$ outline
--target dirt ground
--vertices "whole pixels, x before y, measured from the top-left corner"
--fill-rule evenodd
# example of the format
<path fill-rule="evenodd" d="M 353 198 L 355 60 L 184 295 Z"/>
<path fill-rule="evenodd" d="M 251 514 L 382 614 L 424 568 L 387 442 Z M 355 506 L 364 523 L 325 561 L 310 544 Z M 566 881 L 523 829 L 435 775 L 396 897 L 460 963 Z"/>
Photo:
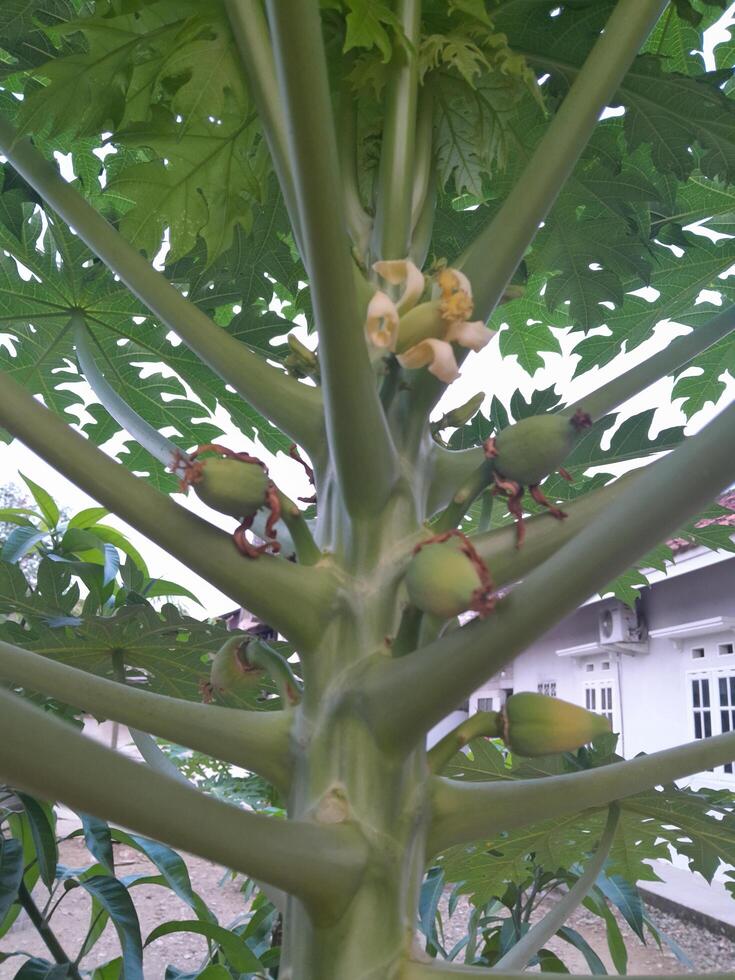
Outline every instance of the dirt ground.
<path fill-rule="evenodd" d="M 730 939 L 653 909 L 652 916 L 659 927 L 668 932 L 689 956 L 698 972 L 735 970 L 735 943 Z M 245 907 L 240 888 L 241 879 L 232 879 L 220 868 L 198 858 L 189 858 L 187 862 L 194 890 L 200 894 L 224 926 L 232 924 L 243 912 Z M 145 980 L 163 980 L 167 963 L 192 972 L 200 966 L 207 950 L 203 937 L 179 934 L 159 939 L 145 951 Z M 193 918 L 191 910 L 167 889 L 151 885 L 140 885 L 131 890 L 141 924 L 144 941 L 155 926 L 171 918 Z M 56 934 L 67 953 L 74 955 L 88 927 L 89 899 L 81 889 L 75 889 L 65 897 L 52 921 Z M 660 975 L 683 974 L 687 971 L 668 950 L 661 952 L 654 946 L 643 946 L 621 920 L 621 927 L 629 948 L 629 974 L 646 973 Z M 39 937 L 26 917 L 22 916 L 0 943 L 3 952 L 19 949 L 42 956 L 48 955 Z M 607 951 L 604 929 L 596 918 L 583 909 L 578 911 L 569 924 L 578 930 L 602 958 L 610 972 L 614 973 Z M 87 969 L 118 956 L 118 943 L 113 927 L 109 923 L 103 935 L 83 964 Z M 152 867 L 140 854 L 125 847 L 117 847 L 116 858 L 120 874 L 152 873 Z M 89 855 L 81 842 L 74 840 L 61 844 L 60 862 L 72 868 L 89 865 Z M 564 961 L 572 972 L 588 973 L 588 969 L 581 955 L 565 942 L 555 939 L 548 944 Z M 13 978 L 22 961 L 14 958 L 0 966 L 0 979 Z M 43 905 L 46 895 L 42 885 L 35 892 L 36 902 Z M 458 921 L 450 930 L 450 935 L 462 931 Z"/>

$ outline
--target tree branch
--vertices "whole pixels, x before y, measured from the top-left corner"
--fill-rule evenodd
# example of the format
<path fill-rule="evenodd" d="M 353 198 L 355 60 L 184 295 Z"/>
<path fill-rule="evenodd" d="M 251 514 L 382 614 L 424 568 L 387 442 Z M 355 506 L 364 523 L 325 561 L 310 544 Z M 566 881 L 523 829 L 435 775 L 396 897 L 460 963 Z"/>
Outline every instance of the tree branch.
<path fill-rule="evenodd" d="M 357 108 L 355 102 L 354 92 L 344 83 L 339 97 L 338 134 L 338 143 L 340 167 L 342 178 L 346 224 L 353 247 L 361 264 L 366 265 L 373 220 L 364 209 L 360 194 L 357 164 L 357 143 L 356 122 Z"/>
<path fill-rule="evenodd" d="M 695 328 L 688 334 L 674 339 L 664 349 L 603 386 L 561 410 L 562 414 L 572 417 L 578 410 L 589 414 L 594 422 L 627 400 L 661 379 L 672 374 L 700 354 L 735 330 L 735 307 L 731 306 L 703 326 Z"/>
<path fill-rule="evenodd" d="M 8 121 L 0 118 L 0 149 L 14 168 L 76 232 L 96 255 L 109 267 L 142 302 L 218 375 L 259 411 L 312 454 L 317 452 L 324 438 L 320 395 L 318 389 L 302 384 L 268 364 L 216 324 L 177 290 L 138 253 L 101 214 L 95 210 L 73 186 L 61 178 L 54 166 L 43 158 L 27 138 L 20 138 Z"/>
<path fill-rule="evenodd" d="M 617 831 L 619 819 L 619 808 L 614 803 L 610 808 L 606 825 L 594 855 L 588 862 L 578 880 L 541 920 L 534 925 L 495 965 L 495 970 L 524 970 L 528 963 L 565 923 L 589 892 L 603 868 L 610 852 Z"/>
<path fill-rule="evenodd" d="M 319 350 L 328 442 L 347 510 L 354 515 L 378 511 L 388 498 L 397 477 L 397 458 L 380 403 L 366 345 L 363 322 L 358 302 L 341 195 L 335 192 L 341 183 L 318 0 L 287 4 L 269 0 L 267 6 L 274 44 L 276 65 L 285 111 L 290 154 L 299 204 L 306 259 L 319 338 Z"/>
<path fill-rule="evenodd" d="M 500 300 L 507 285 L 583 151 L 596 125 L 601 112 L 613 97 L 639 49 L 667 4 L 667 0 L 619 0 L 614 11 L 518 181 L 495 216 L 466 250 L 459 264 L 472 283 L 476 316 L 487 320 Z"/>
<path fill-rule="evenodd" d="M 0 640 L 0 679 L 26 689 L 39 692 L 91 713 L 188 747 L 260 774 L 283 791 L 288 789 L 290 781 L 289 732 L 290 723 L 284 712 L 252 712 L 191 702 L 133 688 L 113 680 L 109 680 Z"/>
<path fill-rule="evenodd" d="M 597 420 L 616 407 L 661 379 L 672 374 L 735 330 L 735 308 L 730 307 L 708 323 L 669 343 L 666 348 L 569 406 L 565 406 L 557 412 L 571 418 L 578 410 L 589 414 L 593 420 Z M 473 467 L 480 467 L 485 457 L 481 448 L 453 452 L 436 445 L 433 450 L 435 471 L 428 511 L 432 514 L 472 472 Z"/>
<path fill-rule="evenodd" d="M 266 556 L 253 560 L 241 555 L 229 536 L 159 492 L 101 451 L 37 401 L 10 377 L 0 372 L 0 422 L 16 437 L 106 507 L 245 607 L 288 637 L 297 645 L 308 649 L 320 634 L 323 624 L 323 615 L 330 601 L 331 578 L 324 568 L 306 568 Z"/>
<path fill-rule="evenodd" d="M 366 716 L 377 736 L 390 745 L 414 743 L 484 681 L 591 595 L 601 589 L 639 557 L 681 525 L 693 513 L 707 504 L 735 477 L 735 403 L 701 431 L 660 461 L 649 466 L 635 482 L 629 483 L 603 513 L 530 574 L 510 594 L 499 601 L 495 611 L 483 620 L 477 620 L 402 658 L 388 661 L 377 658 L 365 667 L 357 683 L 354 706 Z M 404 696 L 407 690 L 413 691 L 410 700 Z"/>
<path fill-rule="evenodd" d="M 82 313 L 74 313 L 70 320 L 70 327 L 73 334 L 76 354 L 78 362 L 85 379 L 101 404 L 114 420 L 156 459 L 179 476 L 183 475 L 184 467 L 176 468 L 178 459 L 187 457 L 177 445 L 163 435 L 136 412 L 131 407 L 113 388 L 97 365 L 90 344 L 91 337 Z"/>
<path fill-rule="evenodd" d="M 429 84 L 425 84 L 420 88 L 418 99 L 414 160 L 412 185 L 411 224 L 412 233 L 416 230 L 429 194 L 429 189 L 432 182 L 433 152 L 433 129 L 434 101 L 433 92 Z"/>
<path fill-rule="evenodd" d="M 537 823 L 541 819 L 551 819 L 605 806 L 659 785 L 663 785 L 735 760 L 735 733 L 727 733 L 593 769 L 555 776 L 498 782 L 467 782 L 433 776 L 433 799 L 434 813 L 428 849 L 433 855 L 450 846 Z"/>
<path fill-rule="evenodd" d="M 304 258 L 297 199 L 288 154 L 288 146 L 285 123 L 280 102 L 272 46 L 261 0 L 225 0 L 225 5 L 248 81 L 250 92 L 261 120 L 271 156 L 285 202 L 297 247 Z"/>
<path fill-rule="evenodd" d="M 269 883 L 302 899 L 316 918 L 339 916 L 360 881 L 366 855 L 365 843 L 354 827 L 278 820 L 248 812 L 212 798 L 129 759 L 88 738 L 20 698 L 0 690 L 0 773 L 8 783 L 42 798 L 59 800 L 72 808 L 120 824 L 132 830 Z"/>
<path fill-rule="evenodd" d="M 558 520 L 548 513 L 539 514 L 525 521 L 526 536 L 522 548 L 517 547 L 517 532 L 514 524 L 483 533 L 469 536 L 473 546 L 490 570 L 494 585 L 498 588 L 517 581 L 549 558 L 599 516 L 614 501 L 618 499 L 625 488 L 640 480 L 645 470 L 638 469 L 597 490 L 588 493 L 563 506 L 567 519 Z"/>
<path fill-rule="evenodd" d="M 415 177 L 414 158 L 417 128 L 418 74 L 418 45 L 421 21 L 421 0 L 396 0 L 396 14 L 411 50 L 396 45 L 393 53 L 386 90 L 384 123 L 378 181 L 377 209 L 373 234 L 373 258 L 382 260 L 403 259 L 408 256 L 412 225 L 412 215 Z"/>

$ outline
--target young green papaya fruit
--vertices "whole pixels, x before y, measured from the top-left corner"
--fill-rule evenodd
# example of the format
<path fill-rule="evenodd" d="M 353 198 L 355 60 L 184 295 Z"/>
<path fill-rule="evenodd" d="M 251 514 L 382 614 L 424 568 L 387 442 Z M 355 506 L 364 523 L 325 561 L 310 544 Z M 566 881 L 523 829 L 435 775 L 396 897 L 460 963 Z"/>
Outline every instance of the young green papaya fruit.
<path fill-rule="evenodd" d="M 546 414 L 526 418 L 500 431 L 494 443 L 496 469 L 502 476 L 523 486 L 533 486 L 560 467 L 571 450 L 577 438 L 577 431 L 569 419 L 560 415 Z"/>
<path fill-rule="evenodd" d="M 604 716 L 590 712 L 579 706 L 558 698 L 530 692 L 521 692 L 508 698 L 501 712 L 502 737 L 508 747 L 519 755 L 531 757 L 574 751 L 598 736 L 611 732 L 610 724 Z"/>
<path fill-rule="evenodd" d="M 401 317 L 399 323 L 398 336 L 395 347 L 395 354 L 403 353 L 422 341 L 432 337 L 441 339 L 446 329 L 446 324 L 442 317 L 439 301 L 429 301 L 416 306 Z"/>
<path fill-rule="evenodd" d="M 430 543 L 420 549 L 412 558 L 406 574 L 406 584 L 411 602 L 424 612 L 447 619 L 474 608 L 478 593 L 484 586 L 477 569 L 468 555 L 463 552 L 460 538 L 452 537 L 442 542 Z"/>
<path fill-rule="evenodd" d="M 269 482 L 269 478 L 262 466 L 232 458 L 209 457 L 201 460 L 202 469 L 200 478 L 193 485 L 196 494 L 204 503 L 221 513 L 240 519 L 252 516 L 264 505 Z"/>
<path fill-rule="evenodd" d="M 261 687 L 266 677 L 265 672 L 262 668 L 251 666 L 247 660 L 246 651 L 247 641 L 240 635 L 226 641 L 217 653 L 212 661 L 210 673 L 210 683 L 212 692 L 220 700 L 226 700 L 228 695 L 239 696 L 251 693 Z"/>

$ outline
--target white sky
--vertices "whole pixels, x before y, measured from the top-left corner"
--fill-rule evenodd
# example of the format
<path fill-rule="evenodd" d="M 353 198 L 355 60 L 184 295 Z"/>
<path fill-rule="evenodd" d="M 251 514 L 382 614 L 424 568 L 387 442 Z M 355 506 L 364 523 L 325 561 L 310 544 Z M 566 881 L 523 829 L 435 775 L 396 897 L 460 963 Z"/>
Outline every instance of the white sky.
<path fill-rule="evenodd" d="M 687 330 L 672 324 L 661 324 L 648 342 L 629 355 L 621 355 L 604 368 L 594 370 L 575 380 L 571 378 L 577 358 L 569 355 L 570 347 L 579 339 L 559 334 L 563 354 L 542 354 L 545 365 L 532 379 L 518 368 L 514 358 L 500 359 L 497 337 L 482 351 L 467 358 L 462 370 L 462 377 L 449 388 L 435 415 L 461 404 L 478 391 L 489 392 L 483 411 L 487 412 L 490 396 L 494 394 L 507 404 L 517 387 L 527 399 L 533 390 L 554 384 L 565 401 L 575 400 L 664 347 L 672 337 Z M 21 485 L 20 471 L 49 491 L 59 505 L 73 512 L 97 503 L 23 445 L 15 441 L 10 446 L 0 445 L 0 478 L 4 484 L 15 483 Z M 195 615 L 217 615 L 234 607 L 232 601 L 112 514 L 105 522 L 125 531 L 144 556 L 152 574 L 183 584 L 199 597 L 206 612 L 191 604 L 185 603 Z M 291 496 L 307 495 L 311 491 L 300 466 L 281 454 L 274 458 L 261 447 L 243 439 L 230 423 L 226 412 L 220 411 L 216 417 L 226 434 L 221 441 L 229 447 L 253 452 L 266 462 L 276 483 Z M 655 436 L 662 428 L 687 422 L 677 403 L 672 405 L 671 394 L 673 382 L 665 378 L 622 406 L 619 421 L 648 408 L 657 409 L 650 435 Z M 735 397 L 735 381 L 727 376 L 725 393 L 716 408 L 710 405 L 696 415 L 686 428 L 688 433 L 695 432 Z M 186 498 L 177 496 L 179 502 L 228 530 L 237 524 L 208 509 L 191 493 Z M 734 4 L 708 39 L 707 60 L 712 67 L 711 45 L 727 38 L 726 27 L 735 23 Z M 106 448 L 119 446 L 119 439 L 115 439 Z"/>

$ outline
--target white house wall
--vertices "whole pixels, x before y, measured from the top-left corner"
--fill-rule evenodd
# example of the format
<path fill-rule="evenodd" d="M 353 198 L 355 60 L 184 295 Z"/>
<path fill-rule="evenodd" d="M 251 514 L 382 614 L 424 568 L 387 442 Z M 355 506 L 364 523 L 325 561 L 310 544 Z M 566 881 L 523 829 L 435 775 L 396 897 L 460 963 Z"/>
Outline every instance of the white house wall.
<path fill-rule="evenodd" d="M 557 696 L 585 706 L 585 685 L 597 688 L 596 710 L 600 710 L 600 686 L 613 691 L 615 728 L 624 736 L 618 750 L 628 757 L 669 747 L 695 738 L 692 699 L 692 680 L 698 677 L 709 678 L 711 734 L 717 734 L 726 723 L 735 729 L 735 679 L 729 688 L 729 675 L 735 676 L 735 652 L 727 654 L 728 645 L 735 647 L 735 559 L 723 560 L 684 574 L 684 556 L 677 576 L 657 583 L 644 591 L 641 605 L 648 631 L 667 635 L 649 637 L 645 652 L 616 654 L 599 646 L 598 617 L 601 610 L 616 603 L 609 599 L 584 605 L 514 660 L 504 679 L 494 678 L 470 698 L 470 712 L 476 711 L 478 698 L 492 696 L 498 708 L 504 686 L 517 691 L 537 691 L 540 684 L 554 682 Z M 733 713 L 721 720 L 718 699 L 720 677 L 726 678 L 725 687 L 733 696 Z M 721 771 L 706 776 L 709 783 L 733 786 L 735 775 Z M 557 652 L 585 646 L 589 649 L 576 655 L 561 655 Z M 692 656 L 692 649 L 704 650 L 704 655 Z"/>

